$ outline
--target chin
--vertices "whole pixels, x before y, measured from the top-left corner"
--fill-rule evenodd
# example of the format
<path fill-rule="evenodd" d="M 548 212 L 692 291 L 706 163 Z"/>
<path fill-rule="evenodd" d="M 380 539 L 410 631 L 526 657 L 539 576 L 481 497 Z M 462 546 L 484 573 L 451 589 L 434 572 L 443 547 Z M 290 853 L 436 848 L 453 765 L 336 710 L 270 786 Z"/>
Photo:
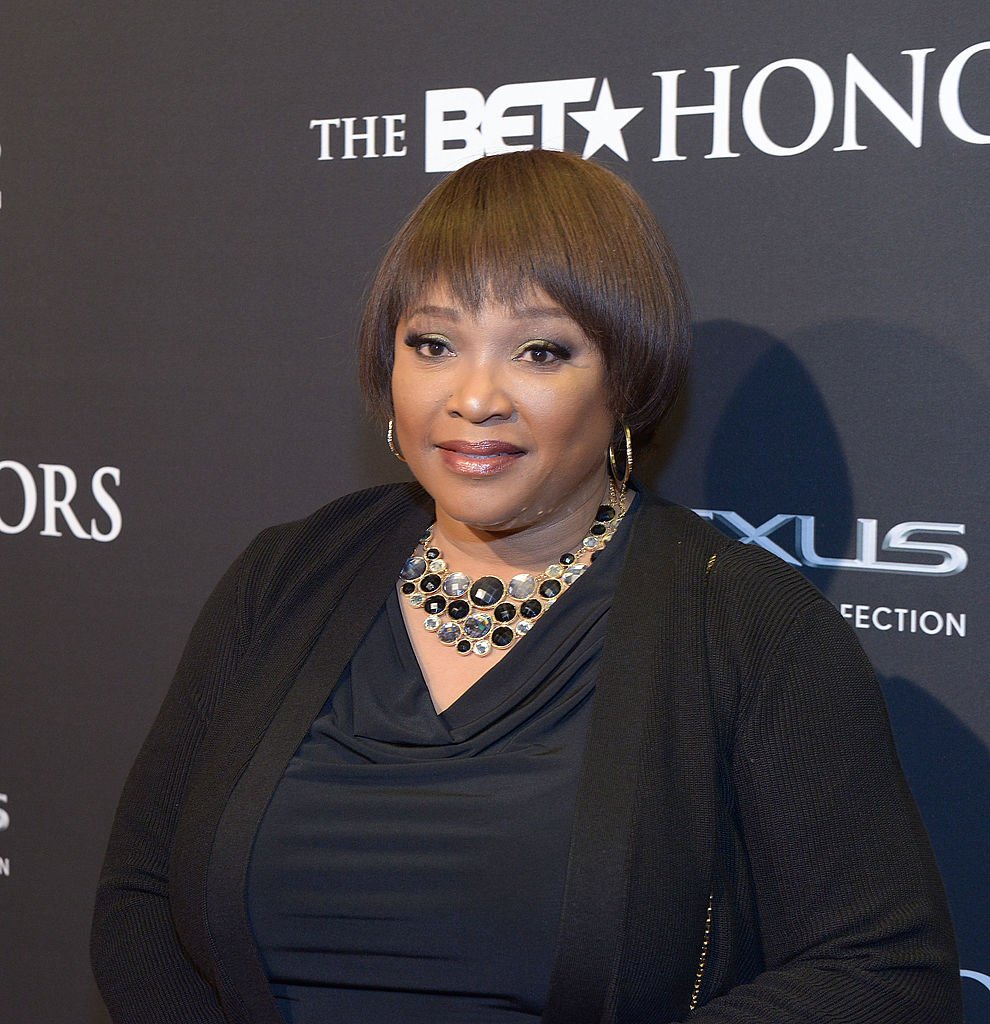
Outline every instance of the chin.
<path fill-rule="evenodd" d="M 433 494 L 437 507 L 451 519 L 473 529 L 488 532 L 504 532 L 522 529 L 540 519 L 540 513 L 535 511 L 533 505 L 523 500 L 512 500 L 509 495 L 499 494 L 493 489 L 487 493 L 482 489 L 477 493 L 470 495 L 448 495 L 439 490 Z"/>
<path fill-rule="evenodd" d="M 475 530 L 492 533 L 499 533 L 520 530 L 536 521 L 528 517 L 525 510 L 506 510 L 501 514 L 499 510 L 490 508 L 486 510 L 449 508 L 444 505 L 444 510 L 450 518 Z"/>

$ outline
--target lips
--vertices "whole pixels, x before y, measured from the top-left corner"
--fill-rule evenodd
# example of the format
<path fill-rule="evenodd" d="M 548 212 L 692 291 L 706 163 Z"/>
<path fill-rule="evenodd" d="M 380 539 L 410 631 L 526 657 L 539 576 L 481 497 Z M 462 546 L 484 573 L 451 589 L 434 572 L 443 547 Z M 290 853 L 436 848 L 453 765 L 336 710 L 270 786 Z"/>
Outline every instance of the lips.
<path fill-rule="evenodd" d="M 508 442 L 499 440 L 468 441 L 458 439 L 440 442 L 436 446 L 446 467 L 457 475 L 476 478 L 489 477 L 499 474 L 513 466 L 517 460 L 526 454 L 524 450 Z"/>
<path fill-rule="evenodd" d="M 519 455 L 524 454 L 524 450 L 508 442 L 490 439 L 478 441 L 454 440 L 439 442 L 437 447 L 449 452 L 478 457 L 490 457 L 506 455 Z"/>

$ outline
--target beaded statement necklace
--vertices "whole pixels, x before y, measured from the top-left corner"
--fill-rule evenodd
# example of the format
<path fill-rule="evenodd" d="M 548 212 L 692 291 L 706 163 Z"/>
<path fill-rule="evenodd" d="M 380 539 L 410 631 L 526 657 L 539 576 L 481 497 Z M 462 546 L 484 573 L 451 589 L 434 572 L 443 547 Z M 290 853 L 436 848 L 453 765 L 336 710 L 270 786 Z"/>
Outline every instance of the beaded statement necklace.
<path fill-rule="evenodd" d="M 621 493 L 616 492 L 610 481 L 609 503 L 600 506 L 587 535 L 575 551 L 565 553 L 540 574 L 521 573 L 511 578 L 507 584 L 495 576 L 484 576 L 474 580 L 466 574 L 449 568 L 440 550 L 432 543 L 433 523 L 399 573 L 401 591 L 412 607 L 425 611 L 423 627 L 445 645 L 464 655 L 486 656 L 494 649 L 507 649 L 520 637 L 528 633 L 536 621 L 588 568 L 597 555 L 607 544 L 627 511 Z"/>

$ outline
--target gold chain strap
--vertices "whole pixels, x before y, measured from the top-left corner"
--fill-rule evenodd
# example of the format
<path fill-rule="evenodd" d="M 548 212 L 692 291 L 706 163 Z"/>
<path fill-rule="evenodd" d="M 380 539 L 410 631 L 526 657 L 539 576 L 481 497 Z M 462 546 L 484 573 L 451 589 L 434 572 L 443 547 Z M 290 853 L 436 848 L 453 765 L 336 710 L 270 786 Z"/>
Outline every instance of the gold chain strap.
<path fill-rule="evenodd" d="M 708 903 L 705 928 L 699 961 L 691 996 L 689 1007 L 689 1012 L 694 1012 L 697 1008 L 709 950 L 713 913 L 713 893 L 710 893 Z"/>
<path fill-rule="evenodd" d="M 693 1013 L 697 1009 L 700 997 L 701 988 L 709 951 L 713 913 L 713 892 L 710 892 L 707 908 L 705 927 L 699 961 L 689 1005 L 689 1012 Z M 705 567 L 705 576 L 709 575 L 713 569 L 718 557 L 717 553 L 711 555 Z"/>

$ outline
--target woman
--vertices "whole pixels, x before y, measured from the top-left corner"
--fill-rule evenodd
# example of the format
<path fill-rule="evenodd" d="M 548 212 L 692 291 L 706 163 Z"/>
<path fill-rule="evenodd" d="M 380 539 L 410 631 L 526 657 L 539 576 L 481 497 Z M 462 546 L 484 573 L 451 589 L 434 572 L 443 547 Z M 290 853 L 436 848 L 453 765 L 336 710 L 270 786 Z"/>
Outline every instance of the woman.
<path fill-rule="evenodd" d="M 363 381 L 371 402 L 388 420 L 387 441 L 419 482 L 348 495 L 300 522 L 262 532 L 226 574 L 198 620 L 163 708 L 129 778 L 115 824 L 97 902 L 92 945 L 97 976 L 115 1022 L 558 1022 L 847 1022 L 940 1024 L 962 1020 L 952 933 L 934 861 L 896 760 L 877 685 L 861 650 L 837 613 L 805 580 L 766 552 L 728 540 L 697 518 L 630 483 L 633 439 L 647 438 L 675 396 L 684 368 L 688 319 L 683 287 L 669 246 L 642 200 L 612 173 L 570 155 L 536 151 L 479 159 L 442 182 L 402 228 L 378 272 L 361 329 Z"/>

